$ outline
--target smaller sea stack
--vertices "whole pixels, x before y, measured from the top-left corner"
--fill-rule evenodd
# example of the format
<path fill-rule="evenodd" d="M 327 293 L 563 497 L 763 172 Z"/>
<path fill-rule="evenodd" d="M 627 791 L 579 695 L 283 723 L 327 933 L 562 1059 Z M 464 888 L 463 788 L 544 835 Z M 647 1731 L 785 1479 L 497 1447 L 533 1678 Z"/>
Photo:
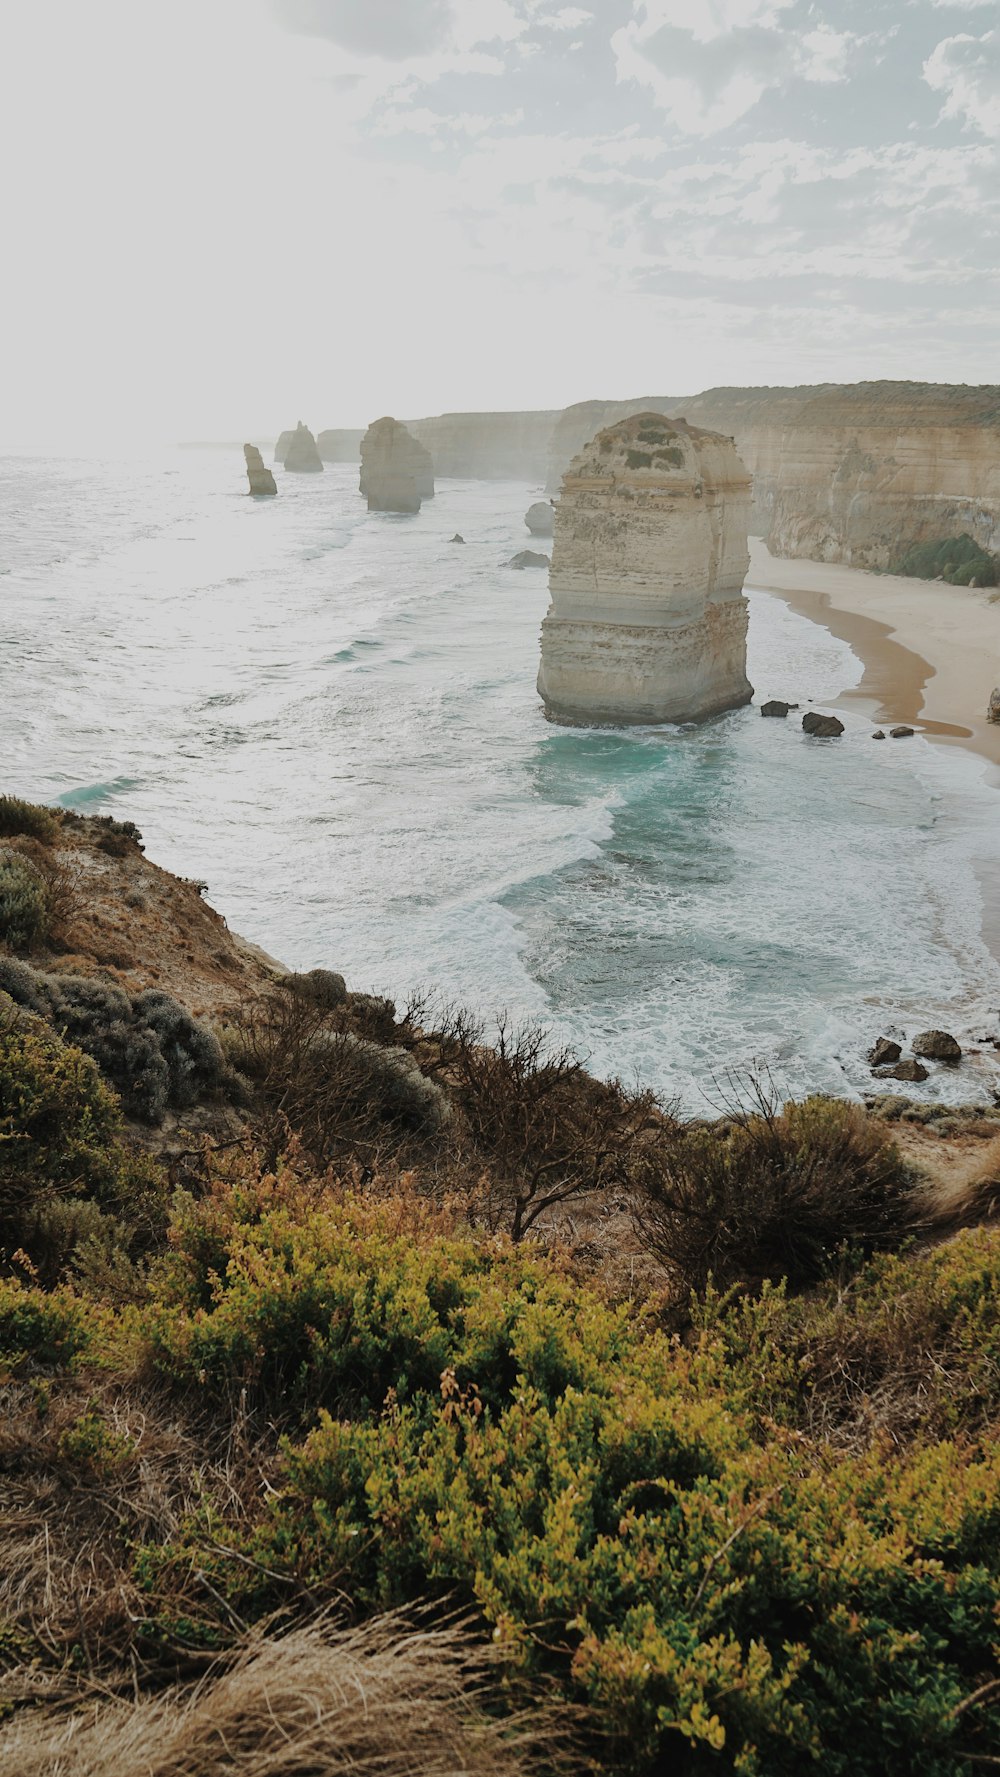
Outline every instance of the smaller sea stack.
<path fill-rule="evenodd" d="M 288 443 L 284 458 L 284 470 L 303 473 L 322 472 L 324 467 L 314 435 L 300 420 Z"/>
<path fill-rule="evenodd" d="M 277 489 L 273 473 L 263 462 L 259 448 L 248 443 L 243 446 L 249 485 L 250 495 L 276 495 Z"/>
<path fill-rule="evenodd" d="M 370 511 L 418 512 L 423 498 L 434 494 L 433 463 L 429 452 L 410 434 L 405 425 L 390 416 L 384 416 L 371 424 L 361 442 L 361 468 L 359 486 Z"/>

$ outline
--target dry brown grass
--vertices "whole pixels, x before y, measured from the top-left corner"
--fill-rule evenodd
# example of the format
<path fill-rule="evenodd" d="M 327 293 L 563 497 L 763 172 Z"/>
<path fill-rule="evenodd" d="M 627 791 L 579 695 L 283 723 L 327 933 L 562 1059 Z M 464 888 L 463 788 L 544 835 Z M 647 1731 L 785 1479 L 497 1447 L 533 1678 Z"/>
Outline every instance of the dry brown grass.
<path fill-rule="evenodd" d="M 501 1721 L 490 1713 L 498 1693 L 496 1665 L 489 1645 L 474 1639 L 464 1624 L 427 1627 L 396 1614 L 353 1628 L 338 1628 L 324 1619 L 279 1638 L 257 1633 L 192 1687 L 175 1687 L 155 1696 L 117 1699 L 96 1693 L 71 1710 L 23 1709 L 0 1732 L 0 1777 L 220 1777 L 237 1772 L 244 1777 L 430 1777 L 512 1777 L 549 1767 L 558 1750 L 557 1732 L 544 1715 L 508 1715 Z"/>

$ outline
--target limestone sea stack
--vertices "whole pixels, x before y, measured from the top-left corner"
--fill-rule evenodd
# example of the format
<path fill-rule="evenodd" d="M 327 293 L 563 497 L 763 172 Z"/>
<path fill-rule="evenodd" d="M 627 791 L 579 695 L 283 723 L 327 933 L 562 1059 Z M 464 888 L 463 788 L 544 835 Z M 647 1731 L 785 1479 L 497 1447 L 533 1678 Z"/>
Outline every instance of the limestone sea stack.
<path fill-rule="evenodd" d="M 273 473 L 263 462 L 259 448 L 248 443 L 243 446 L 249 485 L 250 495 L 276 495 L 277 489 Z"/>
<path fill-rule="evenodd" d="M 361 442 L 360 492 L 366 497 L 369 511 L 416 512 L 420 510 L 421 500 L 434 495 L 434 467 L 429 451 L 412 436 L 404 425 L 390 416 L 384 416 L 370 425 Z"/>
<path fill-rule="evenodd" d="M 284 458 L 284 467 L 286 471 L 303 472 L 323 472 L 324 465 L 317 448 L 315 437 L 304 423 L 299 421 L 287 447 Z"/>
<path fill-rule="evenodd" d="M 749 702 L 753 693 L 746 674 L 747 603 L 741 590 L 748 565 L 747 535 L 751 482 L 730 438 L 651 412 L 628 417 L 600 432 L 569 465 L 556 508 L 549 609 L 542 626 L 539 691 L 550 719 L 571 723 L 636 723 L 696 721 Z"/>

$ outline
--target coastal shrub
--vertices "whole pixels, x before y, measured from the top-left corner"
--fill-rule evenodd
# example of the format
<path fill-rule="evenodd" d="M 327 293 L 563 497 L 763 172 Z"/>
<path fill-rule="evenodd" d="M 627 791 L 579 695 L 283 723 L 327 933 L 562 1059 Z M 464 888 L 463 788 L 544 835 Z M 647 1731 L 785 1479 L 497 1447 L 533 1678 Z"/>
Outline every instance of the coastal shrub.
<path fill-rule="evenodd" d="M 347 996 L 346 984 L 343 976 L 336 972 L 322 968 L 316 968 L 304 973 L 292 973 L 282 977 L 278 985 L 283 990 L 310 1002 L 323 1012 L 331 1011 L 343 1003 Z"/>
<path fill-rule="evenodd" d="M 913 545 L 897 557 L 890 571 L 906 576 L 931 579 L 941 578 L 950 584 L 969 585 L 973 580 L 979 586 L 994 586 L 1000 583 L 1000 557 L 985 550 L 966 532 L 957 537 Z"/>
<path fill-rule="evenodd" d="M 27 857 L 17 851 L 0 851 L 0 943 L 15 951 L 29 950 L 45 940 L 49 924 L 49 907 L 44 878 Z"/>
<path fill-rule="evenodd" d="M 223 1083 L 226 1071 L 222 1049 L 214 1034 L 198 1022 L 169 995 L 152 989 L 131 998 L 122 988 L 98 978 L 44 973 L 0 956 L 0 987 L 24 1008 L 43 1017 L 70 1042 L 91 1056 L 120 1095 L 126 1113 L 153 1126 L 160 1123 L 168 1107 L 186 1108 Z"/>
<path fill-rule="evenodd" d="M 897 1243 L 915 1221 L 911 1174 L 889 1134 L 856 1105 L 818 1096 L 780 1110 L 762 1094 L 756 1111 L 730 1120 L 722 1130 L 699 1126 L 641 1153 L 634 1170 L 636 1227 L 648 1249 L 676 1279 L 684 1292 L 703 1290 L 710 1276 L 722 1288 L 785 1278 L 794 1289 L 823 1276 L 844 1246 L 869 1251 Z"/>
<path fill-rule="evenodd" d="M 0 837 L 6 838 L 20 836 L 31 837 L 43 843 L 49 843 L 55 838 L 59 830 L 59 817 L 55 811 L 44 806 L 30 803 L 13 795 L 0 795 Z"/>
<path fill-rule="evenodd" d="M 308 1421 L 304 1436 L 285 1445 L 285 1472 L 256 1525 L 241 1535 L 192 1518 L 169 1543 L 143 1555 L 149 1583 L 198 1567 L 239 1616 L 267 1613 L 297 1585 L 317 1597 L 336 1587 L 360 1614 L 431 1595 L 477 1608 L 510 1666 L 555 1684 L 600 1726 L 600 1768 L 637 1777 L 665 1771 L 792 1777 L 813 1766 L 836 1777 L 874 1777 L 887 1769 L 943 1777 L 967 1756 L 1000 1757 L 1000 1720 L 986 1705 L 995 1665 L 997 1579 L 1000 1572 L 1000 1457 L 994 1447 L 944 1441 L 839 1453 L 768 1417 L 771 1399 L 792 1389 L 775 1331 L 740 1359 L 736 1334 L 707 1326 L 687 1345 L 611 1306 L 541 1252 L 392 1226 L 392 1207 L 354 1199 L 268 1204 L 244 1187 L 242 1204 L 215 1204 L 217 1247 L 204 1241 L 208 1204 L 180 1210 L 158 1302 L 145 1322 L 158 1368 L 211 1402 L 255 1389 Z M 771 1293 L 775 1321 L 789 1310 Z"/>
<path fill-rule="evenodd" d="M 0 1277 L 0 1371 L 29 1360 L 35 1364 L 63 1368 L 71 1364 L 76 1356 L 88 1347 L 91 1335 L 83 1305 L 66 1289 L 46 1290 L 16 1279 Z"/>
<path fill-rule="evenodd" d="M 52 1279 L 69 1260 L 78 1243 L 98 1235 L 141 1251 L 162 1237 L 166 1222 L 166 1191 L 158 1169 L 150 1159 L 131 1150 L 122 1139 L 122 1118 L 118 1100 L 104 1083 L 92 1059 L 77 1049 L 22 1032 L 0 1033 L 0 1251 L 25 1250 L 41 1275 Z M 80 1204 L 81 1199 L 103 1213 L 100 1222 Z"/>

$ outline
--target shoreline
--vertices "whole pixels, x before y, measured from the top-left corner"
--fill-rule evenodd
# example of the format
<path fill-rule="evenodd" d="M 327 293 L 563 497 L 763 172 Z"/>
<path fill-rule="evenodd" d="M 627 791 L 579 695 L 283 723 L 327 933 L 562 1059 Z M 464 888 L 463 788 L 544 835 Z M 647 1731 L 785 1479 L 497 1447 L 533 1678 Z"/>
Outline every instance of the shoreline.
<path fill-rule="evenodd" d="M 864 571 L 832 563 L 772 556 L 761 539 L 751 538 L 747 588 L 780 597 L 791 607 L 848 644 L 863 664 L 862 681 L 830 700 L 829 707 L 868 708 L 875 725 L 905 723 L 940 744 L 963 747 L 992 766 L 988 781 L 1000 788 L 1000 726 L 985 719 L 990 692 L 1000 680 L 1000 602 L 991 605 L 988 591 Z"/>
<path fill-rule="evenodd" d="M 988 591 L 869 572 L 836 564 L 772 556 L 762 539 L 751 538 L 747 588 L 781 598 L 793 609 L 847 643 L 862 664 L 862 680 L 819 707 L 864 710 L 874 725 L 907 724 L 939 745 L 960 746 L 986 765 L 984 782 L 1000 790 L 1000 724 L 989 724 L 985 714 L 991 690 L 1000 680 L 1000 601 L 991 605 Z M 1000 866 L 991 858 L 974 862 L 982 900 L 981 933 L 986 948 L 1000 965 Z"/>

